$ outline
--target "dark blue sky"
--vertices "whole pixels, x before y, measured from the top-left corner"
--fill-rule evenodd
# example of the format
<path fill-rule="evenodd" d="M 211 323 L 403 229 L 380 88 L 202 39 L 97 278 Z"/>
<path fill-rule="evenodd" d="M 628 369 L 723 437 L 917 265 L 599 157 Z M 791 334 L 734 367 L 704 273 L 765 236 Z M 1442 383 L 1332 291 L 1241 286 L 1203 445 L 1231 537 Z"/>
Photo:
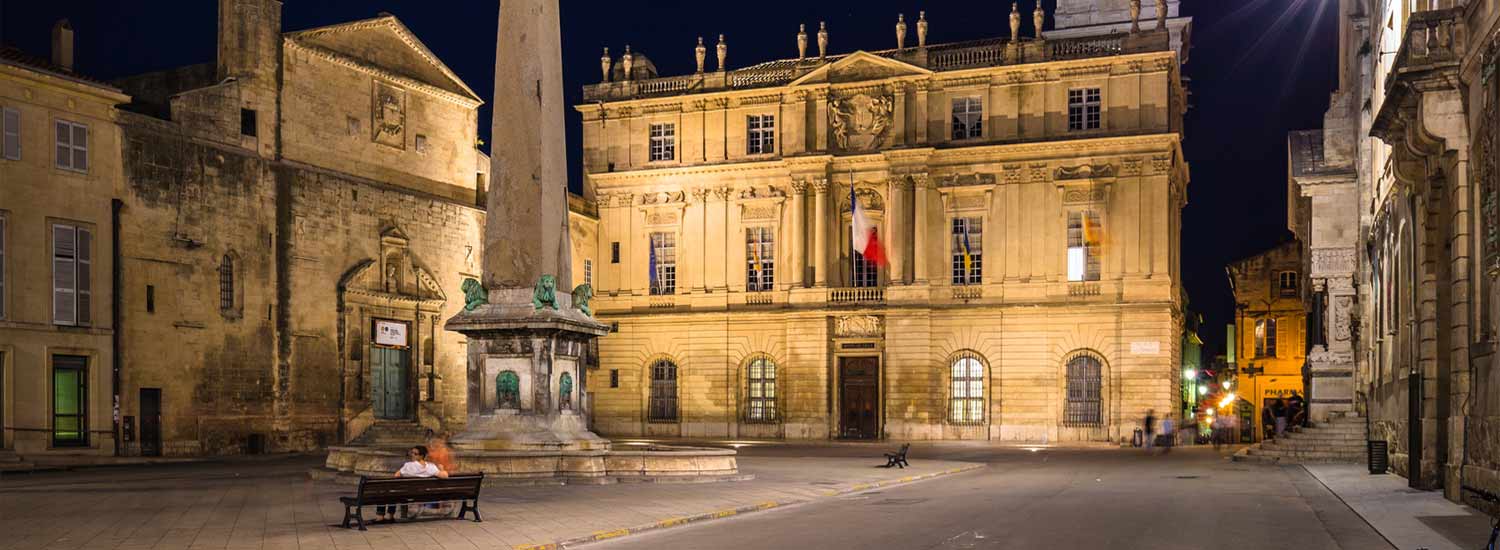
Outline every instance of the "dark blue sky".
<path fill-rule="evenodd" d="M 1192 93 L 1185 146 L 1193 177 L 1184 224 L 1183 276 L 1194 308 L 1206 314 L 1204 336 L 1213 352 L 1222 350 L 1224 324 L 1232 321 L 1233 307 L 1223 265 L 1291 238 L 1286 228 L 1286 131 L 1318 127 L 1335 83 L 1336 0 L 1184 0 L 1183 12 L 1194 17 L 1193 47 L 1185 73 Z M 928 10 L 932 43 L 1007 35 L 1009 6 L 1002 2 L 890 0 L 822 1 L 761 0 L 754 2 L 652 0 L 635 2 L 563 0 L 563 49 L 569 104 L 579 101 L 582 85 L 598 82 L 601 47 L 608 46 L 617 57 L 626 43 L 649 56 L 664 75 L 692 72 L 695 38 L 728 35 L 730 68 L 794 55 L 797 24 L 828 21 L 833 53 L 894 47 L 895 14 L 904 12 L 914 22 L 917 10 Z M 89 75 L 108 78 L 214 60 L 217 2 L 211 0 L 0 0 L 0 40 L 43 56 L 50 48 L 50 25 L 58 18 L 69 17 L 76 31 L 77 69 Z M 493 82 L 493 58 L 498 2 L 479 0 L 285 0 L 284 28 L 296 30 L 369 17 L 383 11 L 395 14 L 482 97 L 489 98 Z M 580 151 L 577 117 L 571 116 L 569 129 L 570 151 Z M 573 182 L 578 182 L 578 154 L 570 157 Z M 489 135 L 487 108 L 481 115 L 481 136 Z M 1304 5 L 1298 13 L 1286 13 L 1288 4 Z M 1037 0 L 1021 0 L 1027 13 Z"/>

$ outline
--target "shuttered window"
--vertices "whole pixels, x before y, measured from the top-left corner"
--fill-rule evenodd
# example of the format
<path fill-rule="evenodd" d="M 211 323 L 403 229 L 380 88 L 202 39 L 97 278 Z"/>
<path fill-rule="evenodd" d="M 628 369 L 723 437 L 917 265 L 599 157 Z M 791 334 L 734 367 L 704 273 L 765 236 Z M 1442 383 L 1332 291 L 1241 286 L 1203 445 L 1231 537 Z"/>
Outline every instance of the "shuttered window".
<path fill-rule="evenodd" d="M 76 326 L 87 326 L 91 324 L 91 258 L 92 236 L 90 230 L 76 226 L 55 223 L 52 227 L 53 233 L 53 321 L 55 325 Z"/>
<path fill-rule="evenodd" d="M 88 168 L 88 129 L 86 125 L 58 119 L 55 123 L 55 132 L 56 166 L 63 169 L 81 172 L 86 172 Z"/>
<path fill-rule="evenodd" d="M 6 225 L 7 219 L 2 215 L 0 215 L 0 319 L 6 319 L 6 265 L 5 248 L 7 235 L 6 231 L 7 227 Z"/>
<path fill-rule="evenodd" d="M 20 127 L 20 114 L 18 110 L 11 108 L 0 108 L 0 157 L 9 160 L 20 160 L 21 156 Z"/>

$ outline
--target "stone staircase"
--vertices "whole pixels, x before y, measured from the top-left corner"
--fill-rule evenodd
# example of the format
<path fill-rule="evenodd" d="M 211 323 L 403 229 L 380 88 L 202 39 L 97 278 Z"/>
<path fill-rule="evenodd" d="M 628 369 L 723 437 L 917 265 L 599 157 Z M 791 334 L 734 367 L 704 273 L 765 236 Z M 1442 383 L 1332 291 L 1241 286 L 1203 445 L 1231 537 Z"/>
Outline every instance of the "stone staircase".
<path fill-rule="evenodd" d="M 349 443 L 352 446 L 381 447 L 403 447 L 426 444 L 426 428 L 416 422 L 388 421 L 378 421 Z"/>
<path fill-rule="evenodd" d="M 1366 459 L 1366 425 L 1364 417 L 1344 416 L 1310 427 L 1303 428 L 1296 432 L 1289 432 L 1282 438 L 1263 442 L 1243 449 L 1234 456 L 1234 461 L 1245 462 L 1290 463 L 1363 463 Z"/>
<path fill-rule="evenodd" d="M 6 449 L 0 449 L 0 472 L 30 471 L 35 467 L 33 464 L 26 462 L 12 450 Z"/>

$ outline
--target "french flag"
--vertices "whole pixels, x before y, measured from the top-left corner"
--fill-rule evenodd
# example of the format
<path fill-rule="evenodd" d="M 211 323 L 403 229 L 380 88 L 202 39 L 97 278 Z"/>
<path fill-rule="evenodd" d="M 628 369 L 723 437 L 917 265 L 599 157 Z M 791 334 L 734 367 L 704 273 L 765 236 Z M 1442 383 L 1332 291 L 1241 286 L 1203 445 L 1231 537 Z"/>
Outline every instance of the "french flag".
<path fill-rule="evenodd" d="M 878 236 L 877 228 L 868 218 L 856 196 L 854 184 L 851 180 L 851 189 L 850 194 L 852 214 L 852 238 L 853 250 L 861 254 L 866 261 L 878 266 L 883 266 L 887 264 L 887 259 Z"/>

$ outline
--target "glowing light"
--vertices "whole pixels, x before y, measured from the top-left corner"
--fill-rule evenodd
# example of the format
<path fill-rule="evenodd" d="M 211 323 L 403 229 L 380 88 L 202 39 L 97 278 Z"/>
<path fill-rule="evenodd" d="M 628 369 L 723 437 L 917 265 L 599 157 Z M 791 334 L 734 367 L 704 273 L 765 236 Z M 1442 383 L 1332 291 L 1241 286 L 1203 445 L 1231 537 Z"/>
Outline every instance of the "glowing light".
<path fill-rule="evenodd" d="M 1198 390 L 1199 395 L 1205 395 L 1209 392 L 1207 386 L 1200 386 L 1199 385 Z"/>
<path fill-rule="evenodd" d="M 1222 388 L 1226 390 L 1230 389 L 1231 385 L 1231 381 L 1229 380 L 1225 380 L 1221 382 Z"/>
<path fill-rule="evenodd" d="M 1184 369 L 1183 374 L 1184 378 L 1197 378 L 1197 371 L 1194 369 Z"/>
<path fill-rule="evenodd" d="M 1233 403 L 1236 399 L 1235 393 L 1229 393 L 1221 400 L 1218 406 L 1222 408 L 1222 407 L 1226 407 Z"/>

